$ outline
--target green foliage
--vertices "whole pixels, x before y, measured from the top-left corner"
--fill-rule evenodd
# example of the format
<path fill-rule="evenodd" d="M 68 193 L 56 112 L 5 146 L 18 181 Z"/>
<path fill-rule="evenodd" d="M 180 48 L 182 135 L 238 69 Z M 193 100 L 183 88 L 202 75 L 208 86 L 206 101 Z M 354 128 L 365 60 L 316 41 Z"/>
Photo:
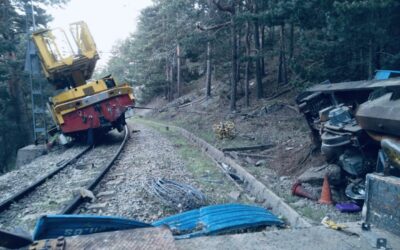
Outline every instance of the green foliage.
<path fill-rule="evenodd" d="M 395 0 L 249 0 L 242 1 L 221 0 L 220 4 L 227 7 L 236 2 L 235 19 L 240 45 L 238 50 L 240 66 L 241 80 L 244 75 L 244 65 L 249 60 L 264 60 L 269 83 L 277 81 L 276 73 L 284 60 L 288 67 L 287 71 L 289 82 L 300 87 L 306 83 L 317 83 L 328 79 L 334 82 L 371 78 L 376 69 L 400 69 L 400 45 L 397 41 L 400 37 L 400 3 Z M 142 10 L 137 31 L 124 41 L 117 45 L 112 58 L 107 69 L 118 77 L 144 87 L 146 98 L 158 95 L 168 88 L 174 88 L 175 79 L 168 76 L 168 67 L 176 63 L 176 46 L 179 42 L 182 49 L 183 69 L 184 84 L 189 85 L 191 81 L 205 74 L 206 46 L 208 40 L 212 42 L 213 77 L 229 83 L 231 55 L 231 40 L 228 26 L 208 32 L 196 30 L 197 22 L 206 27 L 225 23 L 230 20 L 229 13 L 218 10 L 212 0 L 154 0 L 152 6 Z M 259 53 L 255 53 L 255 43 L 253 34 L 250 38 L 252 52 L 250 56 L 245 55 L 246 24 L 251 23 L 250 32 L 253 33 L 255 20 L 258 22 L 263 39 Z M 249 74 L 254 77 L 254 62 Z"/>
<path fill-rule="evenodd" d="M 32 18 L 25 14 L 32 15 L 31 3 L 33 3 L 36 25 L 40 27 L 45 27 L 47 23 L 51 18 L 43 9 L 45 5 L 57 5 L 67 2 L 67 0 L 2 0 L 0 3 L 0 173 L 6 171 L 11 167 L 18 148 L 30 143 L 32 131 L 31 124 L 30 95 L 30 88 L 27 74 L 24 73 L 24 69 L 26 46 L 28 36 L 26 35 L 27 27 L 32 29 Z"/>

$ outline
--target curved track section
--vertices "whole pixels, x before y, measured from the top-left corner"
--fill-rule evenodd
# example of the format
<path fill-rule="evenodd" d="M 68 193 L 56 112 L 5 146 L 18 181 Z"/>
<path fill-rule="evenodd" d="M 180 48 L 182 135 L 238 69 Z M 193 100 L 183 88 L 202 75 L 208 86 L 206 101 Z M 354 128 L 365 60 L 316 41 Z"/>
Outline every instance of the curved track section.
<path fill-rule="evenodd" d="M 46 214 L 71 213 L 84 199 L 80 198 L 83 190 L 92 190 L 103 177 L 111 167 L 125 145 L 129 135 L 129 131 L 127 126 L 124 127 L 125 133 L 121 134 L 111 133 L 106 135 L 102 143 L 96 145 L 90 150 L 86 149 L 77 156 L 65 163 L 56 170 L 37 181 L 32 185 L 10 198 L 3 202 L 0 212 L 0 228 L 10 230 L 16 227 L 20 227 L 26 230 L 32 230 L 38 218 Z"/>
<path fill-rule="evenodd" d="M 96 186 L 112 166 L 124 147 L 128 139 L 129 135 L 129 130 L 127 125 L 125 125 L 124 128 L 125 133 L 124 138 L 116 153 L 109 162 L 105 165 L 103 169 L 97 177 L 88 185 L 86 189 L 92 191 L 93 191 Z M 77 195 L 61 212 L 61 214 L 69 214 L 73 213 L 84 200 L 84 199 L 81 195 Z"/>

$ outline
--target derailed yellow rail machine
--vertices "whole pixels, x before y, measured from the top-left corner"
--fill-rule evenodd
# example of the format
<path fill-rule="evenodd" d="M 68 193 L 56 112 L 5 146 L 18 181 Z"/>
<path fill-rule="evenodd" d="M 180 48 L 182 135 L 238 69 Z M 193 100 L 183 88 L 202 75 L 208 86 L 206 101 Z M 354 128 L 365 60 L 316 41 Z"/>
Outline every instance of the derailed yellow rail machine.
<path fill-rule="evenodd" d="M 95 43 L 86 24 L 82 21 L 70 24 L 69 33 L 60 28 L 40 30 L 34 33 L 32 37 L 37 48 L 42 67 L 48 81 L 58 89 L 64 90 L 59 94 L 51 98 L 48 104 L 48 107 L 59 130 L 64 134 L 73 137 L 86 137 L 89 131 L 99 131 L 104 132 L 116 127 L 120 132 L 125 124 L 125 111 L 129 108 L 133 108 L 135 100 L 133 94 L 133 89 L 127 84 L 117 85 L 112 77 L 108 76 L 98 80 L 92 81 L 88 81 L 92 76 L 96 63 L 99 58 Z"/>

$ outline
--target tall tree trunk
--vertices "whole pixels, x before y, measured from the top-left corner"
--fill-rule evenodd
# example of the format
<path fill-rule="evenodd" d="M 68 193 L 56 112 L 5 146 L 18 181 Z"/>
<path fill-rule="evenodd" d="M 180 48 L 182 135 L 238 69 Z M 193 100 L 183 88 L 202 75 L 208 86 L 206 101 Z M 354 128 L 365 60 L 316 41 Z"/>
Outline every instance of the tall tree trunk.
<path fill-rule="evenodd" d="M 238 60 L 237 51 L 237 34 L 235 21 L 236 13 L 236 7 L 237 1 L 232 1 L 230 6 L 222 6 L 219 0 L 213 0 L 213 2 L 217 7 L 220 11 L 227 12 L 230 14 L 231 41 L 231 54 L 232 56 L 231 61 L 232 59 L 231 68 L 231 78 L 230 105 L 230 110 L 235 112 L 236 108 L 237 85 L 237 77 L 236 73 L 237 69 L 237 58 Z"/>
<path fill-rule="evenodd" d="M 260 34 L 261 32 L 260 41 L 260 48 L 262 55 L 260 59 L 261 61 L 261 72 L 262 76 L 266 76 L 265 65 L 264 51 L 265 51 L 264 45 L 265 43 L 265 25 L 261 25 L 260 28 Z"/>
<path fill-rule="evenodd" d="M 236 110 L 236 106 L 237 86 L 237 78 L 236 74 L 237 66 L 237 43 L 236 38 L 237 40 L 236 30 L 236 26 L 234 18 L 234 16 L 232 13 L 231 18 L 231 47 L 232 45 L 231 52 L 232 56 L 231 75 L 231 79 L 230 108 L 231 112 Z"/>
<path fill-rule="evenodd" d="M 264 94 L 263 92 L 262 77 L 261 69 L 260 50 L 260 45 L 259 30 L 259 26 L 258 19 L 254 19 L 254 31 L 253 29 L 254 35 L 254 41 L 256 53 L 255 62 L 256 60 L 256 78 L 257 94 L 257 98 L 260 99 L 262 98 Z"/>
<path fill-rule="evenodd" d="M 280 31 L 280 53 L 279 60 L 278 79 L 278 83 L 282 83 L 286 84 L 287 82 L 287 68 L 286 64 L 285 45 L 285 24 L 281 24 Z"/>
<path fill-rule="evenodd" d="M 173 86 L 173 81 L 174 83 L 173 74 L 173 65 L 170 65 L 169 68 L 169 101 L 172 101 L 173 99 L 173 90 L 172 92 Z"/>
<path fill-rule="evenodd" d="M 293 21 L 290 25 L 290 37 L 289 54 L 289 59 L 292 59 L 294 54 L 294 25 Z"/>
<path fill-rule="evenodd" d="M 168 100 L 170 99 L 170 86 L 169 69 L 168 60 L 166 60 L 165 65 L 165 76 L 167 85 L 165 87 L 165 99 Z"/>
<path fill-rule="evenodd" d="M 250 105 L 249 89 L 250 73 L 251 60 L 250 53 L 251 48 L 250 47 L 250 23 L 251 22 L 247 21 L 246 26 L 246 35 L 245 39 L 246 43 L 246 55 L 247 61 L 246 59 L 245 78 L 245 99 L 246 107 L 249 107 Z"/>
<path fill-rule="evenodd" d="M 369 39 L 368 44 L 368 79 L 372 79 L 373 77 L 373 62 L 374 58 L 373 53 L 373 43 L 371 39 Z"/>
<path fill-rule="evenodd" d="M 275 39 L 275 26 L 273 26 L 269 28 L 269 38 L 270 42 L 269 43 L 271 47 L 270 49 L 272 50 L 274 49 Z"/>
<path fill-rule="evenodd" d="M 178 43 L 176 48 L 177 60 L 177 93 L 178 99 L 181 95 L 181 57 L 180 48 L 180 44 Z"/>
<path fill-rule="evenodd" d="M 241 80 L 241 78 L 240 71 L 241 63 L 239 59 L 241 55 L 240 55 L 241 39 L 240 41 L 241 35 L 240 29 L 239 31 L 238 31 L 236 36 L 238 37 L 236 38 L 237 44 L 237 59 L 238 57 L 236 68 L 236 78 L 238 84 Z"/>
<path fill-rule="evenodd" d="M 171 101 L 171 93 L 172 79 L 170 74 L 171 72 L 170 68 L 171 66 L 167 55 L 164 59 L 165 61 L 165 78 L 166 76 L 165 96 L 168 101 Z M 163 36 L 162 37 L 163 49 L 167 48 L 166 47 L 166 18 L 165 14 L 162 19 L 162 32 Z"/>
<path fill-rule="evenodd" d="M 211 44 L 209 40 L 207 43 L 207 54 L 206 71 L 206 97 L 211 97 L 211 75 L 212 77 L 211 70 L 212 72 L 211 65 Z"/>

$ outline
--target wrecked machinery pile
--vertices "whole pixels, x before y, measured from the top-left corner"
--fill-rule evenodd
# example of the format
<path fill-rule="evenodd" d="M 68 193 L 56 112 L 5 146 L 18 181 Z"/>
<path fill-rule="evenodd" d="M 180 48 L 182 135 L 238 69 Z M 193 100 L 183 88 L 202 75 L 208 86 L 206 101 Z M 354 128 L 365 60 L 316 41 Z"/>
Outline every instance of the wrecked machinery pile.
<path fill-rule="evenodd" d="M 383 73 L 379 70 L 375 80 L 347 82 L 332 84 L 328 82 L 313 86 L 299 95 L 296 101 L 309 126 L 315 147 L 321 151 L 328 163 L 338 165 L 342 170 L 342 181 L 346 186 L 346 194 L 349 198 L 362 202 L 365 198 L 365 176 L 369 173 L 376 172 L 385 175 L 400 177 L 400 115 L 400 78 L 395 78 L 379 80 L 378 74 Z"/>
<path fill-rule="evenodd" d="M 124 131 L 125 119 L 125 113 L 128 109 L 133 108 L 135 101 L 133 94 L 133 88 L 127 84 L 122 84 L 118 85 L 110 75 L 97 80 L 92 80 L 92 78 L 96 63 L 99 58 L 98 51 L 92 36 L 86 23 L 82 21 L 70 24 L 68 33 L 61 28 L 49 29 L 43 29 L 33 33 L 32 38 L 36 46 L 42 69 L 49 83 L 53 85 L 59 92 L 56 96 L 51 97 L 48 103 L 49 110 L 58 131 L 65 135 L 76 138 L 88 138 L 88 141 L 93 141 L 92 137 L 94 132 L 98 132 L 103 133 L 115 128 L 120 132 Z"/>

